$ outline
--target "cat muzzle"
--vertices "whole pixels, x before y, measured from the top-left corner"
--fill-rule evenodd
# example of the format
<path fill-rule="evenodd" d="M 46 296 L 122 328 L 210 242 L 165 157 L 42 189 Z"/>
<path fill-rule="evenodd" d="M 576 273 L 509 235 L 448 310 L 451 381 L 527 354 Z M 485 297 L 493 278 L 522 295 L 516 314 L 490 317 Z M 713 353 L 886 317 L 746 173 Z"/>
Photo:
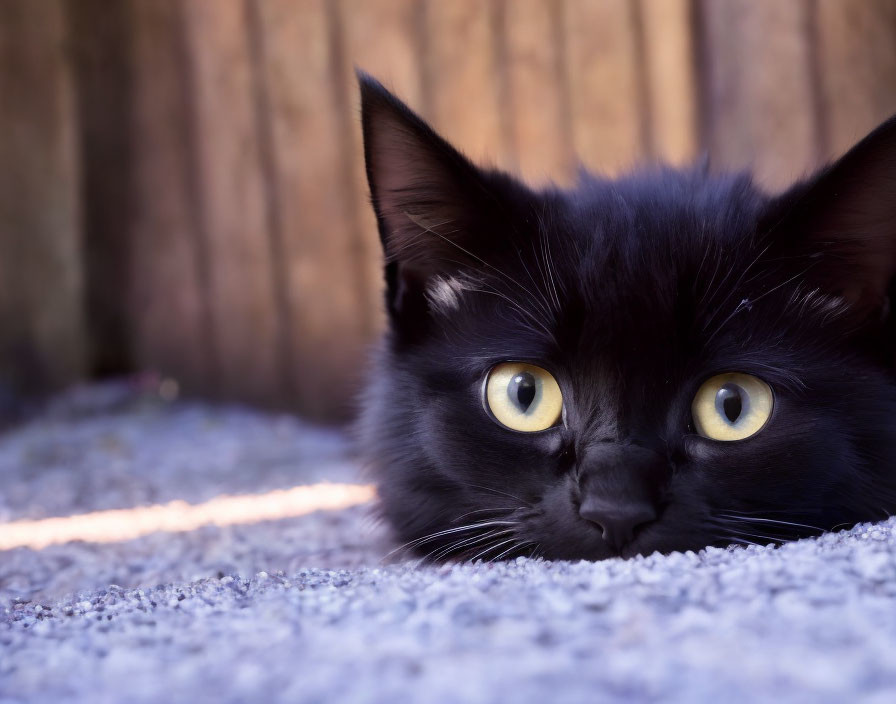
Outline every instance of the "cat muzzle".
<path fill-rule="evenodd" d="M 660 498 L 668 478 L 668 466 L 664 458 L 656 452 L 637 446 L 609 443 L 590 448 L 580 467 L 579 475 L 580 505 L 578 514 L 601 530 L 603 540 L 619 552 L 633 540 L 638 529 L 656 520 L 660 512 Z"/>

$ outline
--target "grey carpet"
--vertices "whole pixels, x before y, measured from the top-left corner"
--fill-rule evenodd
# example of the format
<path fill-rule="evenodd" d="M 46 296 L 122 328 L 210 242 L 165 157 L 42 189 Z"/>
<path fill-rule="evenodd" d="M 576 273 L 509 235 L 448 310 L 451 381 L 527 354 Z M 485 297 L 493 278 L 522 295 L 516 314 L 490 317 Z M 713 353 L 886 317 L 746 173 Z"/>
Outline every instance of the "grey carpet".
<path fill-rule="evenodd" d="M 152 535 L 123 543 L 66 545 L 0 552 L 0 702 L 509 702 L 896 702 L 896 519 L 785 546 L 738 548 L 598 563 L 554 563 L 521 559 L 511 563 L 421 567 L 410 561 L 382 564 L 390 543 L 364 507 L 251 525 Z M 156 503 L 178 498 L 197 503 L 221 493 L 264 491 L 321 480 L 358 481 L 355 466 L 338 434 L 306 426 L 290 418 L 186 403 L 169 404 L 113 385 L 70 393 L 33 421 L 0 436 L 0 522 Z"/>

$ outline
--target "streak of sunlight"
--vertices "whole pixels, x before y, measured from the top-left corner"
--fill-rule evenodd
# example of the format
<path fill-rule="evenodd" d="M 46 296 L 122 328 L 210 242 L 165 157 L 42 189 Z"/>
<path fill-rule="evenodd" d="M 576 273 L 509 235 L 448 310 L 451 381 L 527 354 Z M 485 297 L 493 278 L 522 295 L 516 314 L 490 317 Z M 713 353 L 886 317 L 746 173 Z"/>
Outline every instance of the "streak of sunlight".
<path fill-rule="evenodd" d="M 192 504 L 180 500 L 158 505 L 91 512 L 86 514 L 35 520 L 22 520 L 0 524 L 0 550 L 24 547 L 39 549 L 50 545 L 76 541 L 103 543 L 125 541 L 157 532 L 187 532 L 206 525 L 225 526 L 296 517 L 317 511 L 341 509 L 365 503 L 375 498 L 375 489 L 369 485 L 320 483 L 260 494 L 218 496 L 204 503 Z"/>

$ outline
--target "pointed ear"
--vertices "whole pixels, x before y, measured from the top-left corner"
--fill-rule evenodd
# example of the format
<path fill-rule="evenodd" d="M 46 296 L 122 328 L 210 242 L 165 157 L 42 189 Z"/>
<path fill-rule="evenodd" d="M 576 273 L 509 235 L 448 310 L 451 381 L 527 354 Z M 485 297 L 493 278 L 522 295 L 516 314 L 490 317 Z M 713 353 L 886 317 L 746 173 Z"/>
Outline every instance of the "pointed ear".
<path fill-rule="evenodd" d="M 368 180 L 386 260 L 387 304 L 393 317 L 407 308 L 426 306 L 425 290 L 437 276 L 448 277 L 466 268 L 473 268 L 485 258 L 494 239 L 488 225 L 496 220 L 501 207 L 494 188 L 502 180 L 494 173 L 480 170 L 436 133 L 418 116 L 374 79 L 359 71 L 365 159 Z"/>
<path fill-rule="evenodd" d="M 766 219 L 765 228 L 784 249 L 775 255 L 806 261 L 805 277 L 823 290 L 843 297 L 863 314 L 886 309 L 891 287 L 896 277 L 896 117 L 892 117 L 873 131 L 840 159 L 808 180 L 773 200 Z"/>

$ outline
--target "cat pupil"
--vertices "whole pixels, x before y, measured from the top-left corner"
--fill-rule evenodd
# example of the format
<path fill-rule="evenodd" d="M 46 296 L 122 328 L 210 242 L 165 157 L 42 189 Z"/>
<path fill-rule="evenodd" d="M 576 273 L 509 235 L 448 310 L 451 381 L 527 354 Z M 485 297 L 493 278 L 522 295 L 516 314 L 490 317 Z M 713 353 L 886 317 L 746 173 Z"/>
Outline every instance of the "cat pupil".
<path fill-rule="evenodd" d="M 508 386 L 508 394 L 512 403 L 519 408 L 522 412 L 526 412 L 534 400 L 536 393 L 536 382 L 534 376 L 530 373 L 524 372 L 514 376 L 511 380 Z"/>
<path fill-rule="evenodd" d="M 717 393 L 716 398 L 716 407 L 717 411 L 733 424 L 739 419 L 743 411 L 745 393 L 742 388 L 734 384 L 729 383 L 721 387 Z"/>

